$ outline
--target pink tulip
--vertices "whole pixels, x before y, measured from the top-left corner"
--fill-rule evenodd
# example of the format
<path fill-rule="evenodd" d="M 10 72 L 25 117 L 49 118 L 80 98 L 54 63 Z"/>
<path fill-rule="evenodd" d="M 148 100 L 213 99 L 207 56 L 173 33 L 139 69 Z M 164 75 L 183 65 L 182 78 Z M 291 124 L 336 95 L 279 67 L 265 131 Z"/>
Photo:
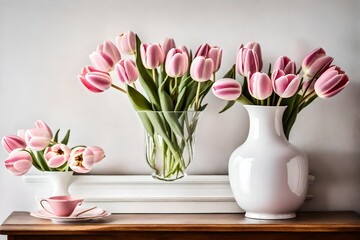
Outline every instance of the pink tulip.
<path fill-rule="evenodd" d="M 193 61 L 190 68 L 190 74 L 194 81 L 203 82 L 209 80 L 213 72 L 213 69 L 214 65 L 212 59 L 203 57 L 201 56 L 197 56 Z"/>
<path fill-rule="evenodd" d="M 129 59 L 123 59 L 115 65 L 116 72 L 121 82 L 128 85 L 134 83 L 138 78 L 138 71 L 136 67 L 136 65 L 134 61 Z"/>
<path fill-rule="evenodd" d="M 301 80 L 300 77 L 294 74 L 286 74 L 288 75 L 283 75 L 272 79 L 272 85 L 275 93 L 281 97 L 282 98 L 287 98 L 291 97 L 298 91 L 299 85 Z M 274 72 L 280 71 L 282 70 L 277 70 Z"/>
<path fill-rule="evenodd" d="M 78 78 L 85 87 L 90 91 L 95 93 L 99 93 L 109 89 L 112 83 L 112 80 L 110 76 L 107 72 L 105 72 L 98 70 L 91 66 L 87 66 L 82 69 L 82 71 L 81 75 L 78 75 Z"/>
<path fill-rule="evenodd" d="M 213 73 L 217 72 L 219 69 L 221 65 L 222 57 L 222 48 L 216 46 L 212 46 L 214 47 L 211 47 L 208 53 L 208 58 L 211 58 L 213 60 L 214 66 Z"/>
<path fill-rule="evenodd" d="M 165 38 L 164 42 L 163 42 L 162 46 L 164 53 L 165 57 L 169 51 L 173 48 L 176 48 L 176 45 L 174 39 L 170 38 Z"/>
<path fill-rule="evenodd" d="M 5 159 L 5 166 L 9 172 L 10 172 L 17 176 L 23 175 L 29 171 L 32 165 L 32 160 L 33 162 L 31 155 L 26 151 L 22 151 L 18 149 L 13 151 L 9 154 L 9 155 L 7 159 Z"/>
<path fill-rule="evenodd" d="M 9 153 L 16 149 L 25 149 L 26 147 L 26 143 L 24 139 L 18 136 L 14 135 L 7 135 L 9 136 L 4 136 L 2 139 L 2 144 L 6 151 Z"/>
<path fill-rule="evenodd" d="M 165 70 L 167 74 L 169 76 L 174 78 L 182 76 L 187 72 L 188 66 L 189 65 L 188 60 L 188 56 L 183 50 L 175 48 L 172 48 L 168 53 L 166 58 L 165 65 Z"/>
<path fill-rule="evenodd" d="M 275 62 L 273 69 L 273 71 L 278 70 L 282 70 L 286 75 L 289 74 L 296 74 L 296 66 L 295 62 L 291 60 L 286 56 L 280 56 Z"/>
<path fill-rule="evenodd" d="M 208 43 L 205 43 L 201 45 L 197 50 L 194 57 L 195 58 L 199 56 L 204 56 L 202 57 L 208 58 L 208 53 L 211 47 L 210 46 Z"/>
<path fill-rule="evenodd" d="M 114 66 L 114 64 L 121 60 L 121 56 L 119 52 L 119 51 L 115 45 L 110 41 L 106 41 L 102 44 L 98 45 L 97 50 L 94 52 L 89 56 L 93 66 L 97 69 L 102 70 L 100 71 L 108 72 L 112 70 Z"/>
<path fill-rule="evenodd" d="M 301 94 L 303 94 L 306 90 L 306 92 L 305 96 L 313 92 L 314 90 L 315 82 L 317 81 L 309 79 L 304 81 L 303 82 L 302 87 L 300 93 Z M 310 83 L 310 87 L 309 85 Z"/>
<path fill-rule="evenodd" d="M 190 58 L 189 52 L 186 46 L 182 45 L 181 47 L 180 45 L 180 49 L 185 53 L 186 53 L 186 54 L 189 60 Z"/>
<path fill-rule="evenodd" d="M 333 58 L 329 56 L 326 56 L 326 52 L 321 48 L 317 48 L 308 54 L 305 58 L 302 63 L 302 70 L 304 71 L 304 75 L 310 78 L 312 78 L 317 73 L 326 70 L 330 65 L 333 60 Z"/>
<path fill-rule="evenodd" d="M 49 133 L 46 129 L 40 128 L 31 128 L 33 129 L 28 129 L 25 133 L 25 140 L 28 147 L 36 151 L 40 151 L 46 148 L 49 144 L 51 140 L 51 137 Z"/>
<path fill-rule="evenodd" d="M 116 42 L 118 49 L 122 55 L 133 55 L 136 51 L 136 39 L 135 35 L 132 31 L 128 31 L 130 32 L 122 33 L 116 37 Z"/>
<path fill-rule="evenodd" d="M 104 150 L 100 147 L 96 146 L 89 146 L 88 149 L 89 149 L 93 152 L 94 156 L 95 163 L 97 163 L 101 161 L 105 156 Z"/>
<path fill-rule="evenodd" d="M 44 153 L 44 157 L 48 166 L 51 168 L 57 168 L 61 166 L 67 162 L 69 158 L 70 154 L 70 150 L 66 145 L 62 144 L 56 144 L 51 147 L 46 148 Z"/>
<path fill-rule="evenodd" d="M 237 81 L 233 79 L 229 78 L 224 78 L 219 80 L 218 80 L 213 84 L 212 89 L 213 94 L 217 97 L 224 100 L 230 101 L 238 99 L 240 97 L 242 89 L 241 84 Z"/>
<path fill-rule="evenodd" d="M 340 92 L 349 83 L 349 79 L 347 75 L 340 68 L 336 66 L 333 66 L 327 70 L 319 77 L 315 83 L 315 86 L 314 86 L 316 94 L 321 98 L 328 98 L 333 96 Z"/>
<path fill-rule="evenodd" d="M 51 139 L 53 135 L 52 132 L 52 131 L 49 127 L 45 122 L 41 120 L 37 120 L 35 123 L 35 127 L 37 128 L 41 128 L 45 130 L 49 133 L 50 137 Z"/>
<path fill-rule="evenodd" d="M 262 69 L 262 65 L 261 50 L 260 45 L 257 43 L 250 42 L 244 47 L 240 47 L 240 48 L 237 55 L 236 62 L 236 69 L 239 74 L 247 78 L 250 71 L 252 73 L 260 71 Z"/>
<path fill-rule="evenodd" d="M 259 100 L 263 100 L 267 98 L 271 95 L 273 90 L 271 80 L 267 74 L 259 72 L 254 73 L 250 76 L 252 77 L 248 77 L 248 88 L 251 95 L 255 98 Z"/>
<path fill-rule="evenodd" d="M 76 172 L 81 173 L 85 173 L 89 172 L 92 168 L 95 162 L 95 157 L 93 152 L 89 149 L 85 147 L 76 147 L 71 151 L 70 156 L 68 163 L 71 169 Z"/>
<path fill-rule="evenodd" d="M 17 132 L 17 136 L 23 139 L 25 139 L 25 130 L 23 129 L 19 129 Z"/>
<path fill-rule="evenodd" d="M 153 44 L 148 44 L 142 43 L 140 47 L 140 52 L 143 65 L 148 69 L 154 69 L 160 66 L 164 62 L 165 58 L 164 52 L 160 44 L 159 43 Z"/>

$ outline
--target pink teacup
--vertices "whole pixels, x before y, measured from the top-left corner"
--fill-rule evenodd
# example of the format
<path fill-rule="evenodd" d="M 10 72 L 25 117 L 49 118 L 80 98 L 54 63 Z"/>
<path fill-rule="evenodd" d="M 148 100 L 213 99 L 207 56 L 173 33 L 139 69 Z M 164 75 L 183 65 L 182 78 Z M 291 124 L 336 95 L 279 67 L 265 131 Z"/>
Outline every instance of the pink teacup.
<path fill-rule="evenodd" d="M 40 204 L 44 210 L 51 214 L 52 214 L 59 217 L 65 217 L 69 216 L 73 213 L 77 206 L 81 205 L 83 201 L 83 199 L 79 198 L 74 198 L 70 196 L 52 196 L 52 197 L 45 199 L 40 200 Z M 52 211 L 50 211 L 44 207 L 43 202 L 47 202 L 49 204 Z"/>

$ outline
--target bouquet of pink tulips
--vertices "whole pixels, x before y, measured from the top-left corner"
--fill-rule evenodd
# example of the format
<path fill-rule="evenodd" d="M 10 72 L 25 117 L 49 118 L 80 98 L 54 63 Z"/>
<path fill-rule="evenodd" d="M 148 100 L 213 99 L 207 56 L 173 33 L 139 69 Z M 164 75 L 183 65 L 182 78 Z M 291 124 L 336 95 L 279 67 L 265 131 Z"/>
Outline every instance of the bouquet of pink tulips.
<path fill-rule="evenodd" d="M 8 170 L 15 175 L 19 176 L 28 172 L 32 165 L 40 171 L 68 171 L 72 170 L 79 173 L 85 173 L 90 171 L 94 164 L 100 161 L 105 157 L 103 149 L 97 146 L 91 146 L 87 147 L 83 146 L 78 146 L 71 148 L 67 147 L 70 135 L 70 131 L 69 129 L 62 140 L 58 142 L 58 137 L 60 129 L 56 132 L 54 138 L 51 130 L 45 122 L 39 120 L 35 122 L 35 127 L 27 130 L 19 130 L 17 135 L 9 135 L 2 138 L 2 145 L 9 154 L 8 158 L 5 161 L 5 165 Z"/>
<path fill-rule="evenodd" d="M 163 153 L 163 169 L 161 174 L 163 178 L 183 172 L 190 162 L 185 160 L 182 153 L 186 148 L 190 149 L 188 141 L 193 139 L 197 118 L 189 122 L 185 112 L 191 110 L 196 114 L 205 109 L 207 104 L 202 104 L 205 95 L 209 92 L 215 78 L 215 73 L 220 69 L 222 54 L 222 49 L 216 46 L 212 47 L 205 43 L 200 46 L 193 59 L 191 54 L 185 46 L 176 47 L 174 40 L 167 38 L 163 44 L 157 43 L 150 44 L 142 43 L 138 37 L 132 31 L 118 36 L 114 45 L 111 41 L 106 41 L 102 44 L 98 45 L 97 50 L 90 54 L 91 66 L 84 67 L 79 79 L 86 88 L 92 92 L 97 93 L 103 92 L 111 87 L 118 90 L 127 95 L 138 114 L 147 132 L 155 145 L 154 149 L 147 151 L 147 161 L 153 169 L 157 169 L 154 157 L 157 147 L 161 145 L 165 149 Z M 114 69 L 119 82 L 124 86 L 115 85 L 109 74 Z M 155 139 L 157 135 L 161 135 L 161 144 Z M 127 55 L 135 58 L 121 58 Z M 173 112 L 180 113 L 174 116 Z M 143 91 L 139 90 L 140 86 Z"/>
<path fill-rule="evenodd" d="M 337 66 L 331 65 L 333 58 L 326 55 L 326 52 L 321 48 L 315 49 L 305 57 L 300 68 L 296 69 L 296 63 L 285 56 L 279 57 L 274 64 L 273 69 L 271 69 L 271 63 L 267 73 L 261 72 L 262 68 L 262 58 L 260 44 L 251 42 L 246 45 L 240 47 L 237 54 L 236 63 L 224 79 L 219 80 L 214 83 L 212 89 L 215 96 L 228 101 L 228 103 L 222 111 L 224 111 L 231 107 L 237 101 L 246 104 L 272 106 L 287 106 L 283 118 L 284 133 L 288 139 L 290 131 L 296 119 L 298 113 L 318 97 L 325 99 L 333 96 L 340 92 L 348 84 L 349 80 L 348 76 Z M 244 77 L 243 86 L 235 78 L 235 68 L 237 73 Z"/>

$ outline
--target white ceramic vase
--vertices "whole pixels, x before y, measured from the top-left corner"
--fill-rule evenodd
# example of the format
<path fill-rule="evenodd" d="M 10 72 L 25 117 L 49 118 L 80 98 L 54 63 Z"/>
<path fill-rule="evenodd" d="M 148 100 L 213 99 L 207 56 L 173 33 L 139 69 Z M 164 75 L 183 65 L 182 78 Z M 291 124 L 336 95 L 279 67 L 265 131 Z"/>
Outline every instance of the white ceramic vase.
<path fill-rule="evenodd" d="M 54 171 L 52 172 L 46 172 L 46 173 L 49 177 L 52 183 L 52 192 L 51 196 L 69 196 L 69 187 L 72 181 L 73 172 L 72 171 L 62 172 Z"/>
<path fill-rule="evenodd" d="M 307 190 L 308 164 L 308 160 L 305 154 L 289 143 L 284 134 L 282 123 L 282 117 L 286 107 L 258 106 L 244 105 L 250 116 L 250 128 L 247 140 L 233 152 L 229 161 L 229 177 L 232 191 L 239 206 L 246 212 L 245 216 L 249 218 L 264 219 L 286 219 L 296 217 L 295 212 L 302 204 L 305 198 Z"/>

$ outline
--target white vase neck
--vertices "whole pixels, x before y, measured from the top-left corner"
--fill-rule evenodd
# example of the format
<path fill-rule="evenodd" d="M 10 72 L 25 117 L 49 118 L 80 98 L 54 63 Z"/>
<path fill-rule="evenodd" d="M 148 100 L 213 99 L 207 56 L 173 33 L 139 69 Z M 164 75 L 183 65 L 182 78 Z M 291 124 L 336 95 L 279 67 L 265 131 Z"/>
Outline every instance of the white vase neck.
<path fill-rule="evenodd" d="M 282 119 L 286 106 L 274 107 L 276 106 L 260 106 L 244 105 L 249 114 L 250 123 L 250 127 L 248 137 L 248 141 L 249 139 L 256 140 L 265 140 L 274 139 L 278 138 L 279 140 L 283 140 L 287 141 L 283 129 Z"/>

